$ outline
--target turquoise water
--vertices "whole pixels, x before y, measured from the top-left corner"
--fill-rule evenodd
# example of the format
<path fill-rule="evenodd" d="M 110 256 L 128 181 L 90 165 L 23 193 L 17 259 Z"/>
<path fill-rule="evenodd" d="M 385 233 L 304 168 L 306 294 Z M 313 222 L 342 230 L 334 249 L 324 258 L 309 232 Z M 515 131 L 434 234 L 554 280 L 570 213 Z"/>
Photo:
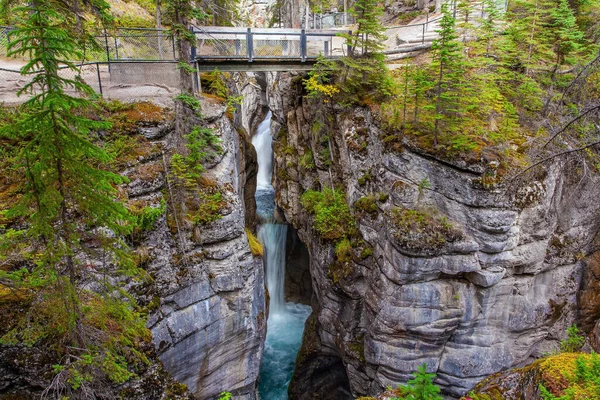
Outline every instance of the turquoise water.
<path fill-rule="evenodd" d="M 269 111 L 265 119 L 257 128 L 257 133 L 252 140 L 257 152 L 258 169 L 257 180 L 257 189 L 255 194 L 257 205 L 257 213 L 260 218 L 261 224 L 258 230 L 258 235 L 264 247 L 264 256 L 266 285 L 270 294 L 270 308 L 264 354 L 260 372 L 259 393 L 261 400 L 288 400 L 287 389 L 294 370 L 296 355 L 301 345 L 305 322 L 311 311 L 311 307 L 304 305 L 284 302 L 284 284 L 287 225 L 274 222 L 274 203 L 275 191 L 272 185 L 272 161 L 273 156 L 271 130 L 271 112 Z"/>
<path fill-rule="evenodd" d="M 305 321 L 311 313 L 311 308 L 305 305 L 292 303 L 286 303 L 281 312 L 270 315 L 268 321 L 268 327 L 264 354 L 260 372 L 259 390 L 260 400 L 283 400 L 288 399 L 287 391 L 289 383 L 293 373 L 296 356 L 301 344 Z"/>

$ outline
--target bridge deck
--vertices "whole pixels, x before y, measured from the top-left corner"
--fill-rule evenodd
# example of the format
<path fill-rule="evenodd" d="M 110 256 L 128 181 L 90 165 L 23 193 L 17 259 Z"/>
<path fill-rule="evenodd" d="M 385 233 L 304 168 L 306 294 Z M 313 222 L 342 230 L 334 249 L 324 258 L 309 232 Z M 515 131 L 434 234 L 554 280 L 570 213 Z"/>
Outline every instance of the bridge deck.
<path fill-rule="evenodd" d="M 302 62 L 315 59 L 321 54 L 326 57 L 334 58 L 346 55 L 348 51 L 344 38 L 339 36 L 340 33 L 346 33 L 350 31 L 332 30 L 313 30 L 278 28 L 195 27 L 194 32 L 197 38 L 194 57 L 201 63 L 206 61 L 215 62 L 221 60 L 229 62 L 245 62 L 268 61 L 272 63 L 295 61 Z"/>

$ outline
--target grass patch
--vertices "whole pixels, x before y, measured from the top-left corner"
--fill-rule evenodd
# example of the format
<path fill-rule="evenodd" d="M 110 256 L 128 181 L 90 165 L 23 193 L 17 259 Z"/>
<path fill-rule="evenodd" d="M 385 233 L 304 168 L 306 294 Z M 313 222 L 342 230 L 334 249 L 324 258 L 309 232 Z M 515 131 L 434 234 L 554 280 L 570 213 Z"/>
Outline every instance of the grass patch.
<path fill-rule="evenodd" d="M 301 204 L 308 212 L 314 216 L 313 226 L 324 240 L 338 240 L 353 234 L 355 227 L 354 219 L 347 204 L 345 195 L 338 191 L 326 188 L 321 191 L 308 190 L 301 196 Z"/>
<path fill-rule="evenodd" d="M 440 251 L 447 242 L 452 242 L 462 238 L 462 233 L 454 227 L 445 216 L 438 217 L 432 213 L 425 211 L 400 208 L 394 208 L 391 212 L 390 218 L 393 228 L 393 237 L 402 247 L 410 251 L 430 253 Z"/>

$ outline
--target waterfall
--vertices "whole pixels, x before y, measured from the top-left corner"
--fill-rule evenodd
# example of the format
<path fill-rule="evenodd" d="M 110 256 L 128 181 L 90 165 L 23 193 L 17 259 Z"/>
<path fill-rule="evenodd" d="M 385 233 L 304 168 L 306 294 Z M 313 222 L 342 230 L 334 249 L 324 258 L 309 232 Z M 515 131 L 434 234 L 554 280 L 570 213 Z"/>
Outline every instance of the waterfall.
<path fill-rule="evenodd" d="M 257 133 L 253 138 L 252 142 L 257 152 L 258 167 L 256 196 L 257 202 L 257 211 L 262 223 L 258 232 L 258 236 L 264 247 L 264 260 L 266 267 L 267 286 L 270 297 L 270 314 L 277 314 L 283 311 L 284 305 L 284 293 L 283 288 L 284 284 L 287 225 L 276 223 L 274 219 L 274 189 L 271 182 L 272 178 L 272 164 L 273 160 L 272 139 L 270 125 L 272 113 L 269 111 L 264 121 L 258 126 Z"/>
<path fill-rule="evenodd" d="M 273 156 L 271 131 L 270 127 L 270 123 L 272 115 L 271 111 L 269 111 L 264 121 L 258 126 L 256 135 L 252 139 L 252 143 L 256 149 L 259 168 L 257 176 L 257 183 L 258 189 L 268 189 L 273 190 L 271 181 L 272 179 L 272 160 Z"/>
<path fill-rule="evenodd" d="M 274 216 L 275 204 L 274 206 L 275 191 L 272 184 L 273 158 L 272 139 L 270 125 L 272 113 L 269 111 L 265 119 L 258 127 L 257 132 L 251 141 L 257 152 L 258 167 L 256 196 L 257 208 L 257 213 L 260 219 L 260 226 L 258 232 L 258 236 L 264 247 L 264 254 L 263 258 L 266 268 L 266 282 L 270 297 L 266 342 L 260 374 L 259 393 L 261 400 L 287 400 L 287 388 L 293 372 L 296 355 L 301 344 L 304 323 L 311 311 L 310 307 L 301 304 L 285 303 L 284 298 L 284 286 L 286 255 L 286 247 L 287 225 L 283 223 L 276 223 Z"/>
<path fill-rule="evenodd" d="M 287 225 L 283 224 L 265 223 L 259 229 L 259 240 L 263 243 L 265 252 L 264 258 L 266 266 L 266 278 L 270 299 L 269 311 L 270 315 L 281 313 L 284 307 L 284 289 L 286 245 Z"/>

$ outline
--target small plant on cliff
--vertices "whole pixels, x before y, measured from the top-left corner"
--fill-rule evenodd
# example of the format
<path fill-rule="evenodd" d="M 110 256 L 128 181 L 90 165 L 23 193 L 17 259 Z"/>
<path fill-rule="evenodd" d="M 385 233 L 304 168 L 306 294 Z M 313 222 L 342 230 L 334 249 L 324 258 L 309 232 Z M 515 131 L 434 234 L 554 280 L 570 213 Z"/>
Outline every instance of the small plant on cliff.
<path fill-rule="evenodd" d="M 561 352 L 576 352 L 580 350 L 583 346 L 585 342 L 585 337 L 581 333 L 581 332 L 575 324 L 567 328 L 567 338 L 560 343 L 560 348 Z"/>
<path fill-rule="evenodd" d="M 432 382 L 436 375 L 427 373 L 427 366 L 424 362 L 413 375 L 415 377 L 408 381 L 406 386 L 400 386 L 399 389 L 404 395 L 401 399 L 410 400 L 440 400 L 444 399 L 440 395 L 440 388 Z M 400 398 L 396 398 L 393 400 L 400 400 Z"/>
<path fill-rule="evenodd" d="M 314 216 L 313 226 L 323 239 L 334 240 L 342 239 L 352 234 L 354 230 L 354 220 L 346 201 L 346 197 L 339 191 L 326 188 L 321 191 L 308 190 L 301 196 L 301 203 L 304 208 Z"/>
<path fill-rule="evenodd" d="M 264 253 L 264 249 L 263 245 L 259 240 L 255 234 L 249 228 L 245 228 L 245 230 L 248 240 L 250 248 L 251 251 L 254 256 L 260 256 L 262 257 Z"/>
<path fill-rule="evenodd" d="M 446 243 L 456 241 L 462 237 L 462 233 L 451 225 L 447 218 L 443 217 L 439 218 L 435 215 L 427 211 L 421 210 L 415 210 L 400 208 L 394 208 L 391 212 L 391 222 L 394 229 L 393 236 L 402 246 L 409 250 L 431 252 L 439 251 Z"/>

